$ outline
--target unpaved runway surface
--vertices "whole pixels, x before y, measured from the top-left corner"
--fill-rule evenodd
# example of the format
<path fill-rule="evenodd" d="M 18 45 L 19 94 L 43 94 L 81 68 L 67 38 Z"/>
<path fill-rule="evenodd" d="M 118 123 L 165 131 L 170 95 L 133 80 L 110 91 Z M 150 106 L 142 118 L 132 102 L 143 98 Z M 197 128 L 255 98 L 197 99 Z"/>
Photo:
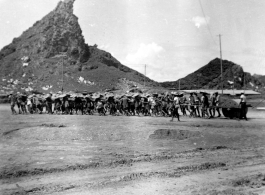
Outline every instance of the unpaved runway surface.
<path fill-rule="evenodd" d="M 109 116 L 103 117 L 74 115 L 70 116 L 60 115 L 11 115 L 8 105 L 0 105 L 0 194 L 58 194 L 62 195 L 137 194 L 149 194 L 156 195 L 160 194 L 233 195 L 265 194 L 265 111 L 250 110 L 248 114 L 250 121 L 231 120 L 223 118 L 207 119 L 197 119 L 185 117 L 181 117 L 181 122 L 170 122 L 170 118 L 158 117 L 131 117 L 121 116 L 117 117 Z"/>

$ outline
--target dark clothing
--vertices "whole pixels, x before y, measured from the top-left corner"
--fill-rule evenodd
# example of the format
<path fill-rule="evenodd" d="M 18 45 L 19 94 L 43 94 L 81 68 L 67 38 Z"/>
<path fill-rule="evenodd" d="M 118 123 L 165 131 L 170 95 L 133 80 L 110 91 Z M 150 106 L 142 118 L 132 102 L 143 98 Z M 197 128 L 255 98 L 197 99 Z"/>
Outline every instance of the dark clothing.
<path fill-rule="evenodd" d="M 10 98 L 10 103 L 11 105 L 15 105 L 15 104 L 17 100 L 15 95 L 11 95 Z"/>
<path fill-rule="evenodd" d="M 125 98 L 122 98 L 122 103 L 123 109 L 129 108 L 128 107 L 128 101 L 127 97 L 123 97 Z"/>
<path fill-rule="evenodd" d="M 14 108 L 15 106 L 15 104 L 17 100 L 16 101 L 16 96 L 15 95 L 11 95 L 10 97 L 10 101 L 11 109 L 12 114 L 16 114 L 16 112 Z"/>
<path fill-rule="evenodd" d="M 52 100 L 50 96 L 46 98 L 46 107 L 48 111 L 49 114 L 52 114 Z"/>
<path fill-rule="evenodd" d="M 211 96 L 210 99 L 210 106 L 216 106 L 216 100 L 215 96 Z"/>
<path fill-rule="evenodd" d="M 246 120 L 247 120 L 247 116 L 246 115 L 247 111 L 247 107 L 246 102 L 242 102 L 240 103 L 241 107 L 241 116 L 240 117 L 245 119 Z"/>
<path fill-rule="evenodd" d="M 52 100 L 50 96 L 46 98 L 46 102 L 48 103 L 52 103 Z"/>
<path fill-rule="evenodd" d="M 208 98 L 205 94 L 202 99 L 202 107 L 204 108 L 208 108 L 209 107 L 209 103 Z"/>

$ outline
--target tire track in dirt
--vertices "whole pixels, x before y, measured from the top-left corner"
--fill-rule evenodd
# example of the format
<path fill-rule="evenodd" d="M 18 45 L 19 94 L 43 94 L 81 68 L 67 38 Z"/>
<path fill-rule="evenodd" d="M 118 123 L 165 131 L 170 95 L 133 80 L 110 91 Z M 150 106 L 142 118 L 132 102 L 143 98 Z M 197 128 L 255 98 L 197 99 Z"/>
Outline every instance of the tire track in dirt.
<path fill-rule="evenodd" d="M 70 184 L 47 186 L 48 185 L 33 188 L 31 189 L 26 189 L 24 188 L 19 191 L 12 192 L 11 194 L 16 194 L 20 192 L 21 192 L 21 190 L 27 194 L 34 193 L 50 193 L 61 192 L 69 190 L 69 189 L 85 187 L 88 188 L 96 188 L 101 186 L 105 186 L 119 183 L 120 182 L 126 182 L 135 180 L 151 178 L 151 177 L 168 178 L 166 177 L 171 178 L 180 177 L 185 174 L 187 173 L 194 172 L 198 172 L 207 170 L 208 171 L 227 166 L 226 165 L 226 163 L 222 162 L 209 162 L 201 164 L 179 167 L 170 171 L 156 171 L 140 172 L 136 172 L 116 177 L 109 178 L 103 181 L 99 182 L 86 183 L 81 185 L 75 184 Z"/>
<path fill-rule="evenodd" d="M 227 152 L 231 152 L 226 149 L 219 149 L 223 156 L 223 158 L 214 160 L 211 162 L 206 160 L 210 160 L 205 158 L 207 156 L 195 156 L 190 152 L 186 152 L 191 155 L 192 159 L 186 156 L 182 156 L 184 161 L 179 164 L 174 163 L 174 159 L 166 159 L 161 163 L 159 160 L 158 163 L 155 167 L 151 166 L 149 161 L 145 162 L 145 167 L 147 168 L 137 170 L 137 168 L 130 169 L 124 167 L 117 172 L 117 169 L 113 169 L 112 167 L 98 167 L 98 170 L 92 169 L 88 172 L 90 176 L 80 177 L 77 176 L 77 180 L 69 182 L 65 181 L 61 184 L 60 179 L 56 180 L 51 183 L 42 183 L 36 187 L 36 184 L 31 187 L 28 184 L 28 188 L 23 190 L 28 194 L 51 193 L 62 192 L 67 191 L 72 189 L 76 190 L 85 188 L 89 189 L 100 188 L 108 186 L 117 185 L 124 182 L 136 181 L 141 181 L 142 179 L 157 178 L 178 178 L 184 175 L 188 174 L 192 174 L 222 169 L 226 171 L 232 168 L 236 168 L 237 167 L 242 168 L 249 164 L 247 160 L 251 161 L 256 156 L 251 155 L 247 157 L 236 162 L 224 161 L 221 160 L 226 160 Z M 208 156 L 215 155 L 219 155 L 215 149 L 211 148 L 207 149 Z M 19 191 L 12 189 L 6 190 L 7 194 L 14 194 Z M 78 171 L 83 172 L 79 169 L 76 169 L 71 172 L 67 173 L 70 175 L 76 175 Z M 194 164 L 193 161 L 200 162 L 204 160 L 204 163 L 200 164 Z M 52 172 L 50 176 L 55 175 L 58 177 L 58 172 Z M 259 161 L 260 164 L 264 164 L 264 158 Z M 28 175 L 32 179 L 37 178 L 33 175 Z M 183 164 L 191 164 L 186 166 L 179 166 Z M 106 170 L 108 172 L 109 169 L 109 174 L 106 174 Z M 97 177 L 92 176 L 96 173 Z M 204 149 L 198 148 L 199 151 Z M 144 167 L 141 164 L 140 167 Z M 235 155 L 235 159 L 237 158 Z"/>
<path fill-rule="evenodd" d="M 159 179 L 168 178 L 179 178 L 185 175 L 203 174 L 215 171 L 228 171 L 232 168 L 235 169 L 245 169 L 248 167 L 263 166 L 265 165 L 260 163 L 249 166 L 238 166 L 232 167 L 231 166 L 229 170 L 229 165 L 223 162 L 207 162 L 201 164 L 185 166 L 179 167 L 171 170 L 161 171 L 134 172 L 132 173 L 106 178 L 102 181 L 86 182 L 88 181 L 83 180 L 76 183 L 60 184 L 55 185 L 51 184 L 27 189 L 23 188 L 22 189 L 23 192 L 27 194 L 38 194 L 43 193 L 47 194 L 60 193 L 64 193 L 71 192 L 68 190 L 74 190 L 78 191 L 79 189 L 92 190 L 100 189 L 104 187 L 113 186 L 126 182 L 154 178 L 161 178 Z M 260 173 L 256 174 L 254 173 L 253 175 L 236 179 L 232 179 L 228 181 L 221 183 L 232 187 L 240 187 L 259 188 L 265 186 L 265 174 Z M 22 191 L 20 189 L 18 190 L 10 190 L 10 194 L 17 194 Z M 231 190 L 226 190 L 234 193 L 231 194 L 237 194 L 238 192 L 236 189 Z"/>
<path fill-rule="evenodd" d="M 106 168 L 110 167 L 113 168 L 121 166 L 132 166 L 133 163 L 148 162 L 154 162 L 174 159 L 185 158 L 191 158 L 204 155 L 204 153 L 215 155 L 217 150 L 222 152 L 227 151 L 231 151 L 236 150 L 232 148 L 228 148 L 224 146 L 216 146 L 209 148 L 197 148 L 193 150 L 184 151 L 176 154 L 164 153 L 161 155 L 156 155 L 146 154 L 134 156 L 133 158 L 126 158 L 126 156 L 120 156 L 120 159 L 108 162 L 94 162 L 87 164 L 79 164 L 58 168 L 52 168 L 48 169 L 40 168 L 36 168 L 32 170 L 23 169 L 19 170 L 14 170 L 13 168 L 5 169 L 0 172 L 0 179 L 4 179 L 24 177 L 31 176 L 41 175 L 55 173 L 70 171 L 91 169 L 100 168 Z M 113 155 L 118 155 L 117 153 Z"/>

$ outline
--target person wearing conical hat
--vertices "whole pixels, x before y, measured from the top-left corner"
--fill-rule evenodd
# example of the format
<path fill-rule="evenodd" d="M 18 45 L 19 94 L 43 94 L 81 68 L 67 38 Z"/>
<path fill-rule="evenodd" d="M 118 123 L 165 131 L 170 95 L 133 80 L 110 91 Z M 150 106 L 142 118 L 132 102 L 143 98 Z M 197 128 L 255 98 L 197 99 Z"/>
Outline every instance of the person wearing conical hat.
<path fill-rule="evenodd" d="M 97 104 L 96 108 L 98 112 L 99 116 L 105 115 L 103 102 L 102 101 L 99 97 L 97 100 L 97 102 L 96 106 Z"/>
<path fill-rule="evenodd" d="M 114 115 L 118 116 L 122 114 L 121 112 L 122 102 L 119 96 L 115 96 L 117 97 L 114 99 L 116 114 Z"/>
<path fill-rule="evenodd" d="M 129 113 L 128 110 L 129 112 L 128 108 L 129 104 L 128 103 L 128 99 L 126 95 L 123 95 L 122 100 L 121 98 L 122 108 L 123 113 L 127 115 L 128 117 Z"/>
<path fill-rule="evenodd" d="M 135 115 L 135 98 L 131 96 L 130 96 L 128 100 L 128 104 L 129 112 L 131 115 Z"/>
<path fill-rule="evenodd" d="M 55 105 L 54 108 L 54 113 L 57 114 L 61 114 L 62 112 L 62 97 L 61 99 L 58 95 L 57 97 L 53 97 Z"/>
<path fill-rule="evenodd" d="M 52 109 L 52 94 L 50 93 L 46 96 L 45 100 L 46 98 L 46 109 L 48 112 L 48 114 L 53 114 Z"/>
<path fill-rule="evenodd" d="M 195 113 L 196 117 L 201 117 L 200 110 L 199 108 L 201 103 L 200 99 L 197 94 L 196 92 L 193 93 L 194 99 L 195 104 L 194 102 Z"/>
<path fill-rule="evenodd" d="M 93 98 L 90 96 L 88 96 L 86 97 L 87 101 L 87 114 L 92 115 L 93 115 Z"/>
<path fill-rule="evenodd" d="M 21 96 L 21 100 L 20 104 L 21 110 L 23 114 L 27 114 L 26 103 L 27 105 L 27 95 L 23 94 L 19 95 Z"/>
<path fill-rule="evenodd" d="M 209 110 L 210 118 L 214 118 L 215 117 L 215 113 L 216 101 L 215 93 L 211 93 L 210 95 L 209 102 Z"/>
<path fill-rule="evenodd" d="M 167 100 L 164 96 L 162 97 L 161 98 L 161 111 L 163 116 L 168 116 L 169 115 L 168 104 Z"/>
<path fill-rule="evenodd" d="M 16 102 L 17 100 L 15 94 L 14 95 L 12 91 L 9 96 L 10 103 L 12 115 L 17 114 L 17 113 L 14 107 L 15 107 Z"/>
<path fill-rule="evenodd" d="M 32 100 L 32 96 L 31 96 L 27 98 L 26 103 L 27 109 L 29 113 L 33 114 L 33 107 Z"/>
<path fill-rule="evenodd" d="M 171 110 L 171 114 L 172 118 L 171 120 L 172 122 L 175 116 L 176 116 L 178 120 L 179 121 L 180 121 L 180 117 L 178 111 L 179 107 L 180 107 L 179 103 L 180 103 L 179 99 L 179 95 L 178 94 L 174 94 L 173 105 L 172 103 Z"/>
<path fill-rule="evenodd" d="M 135 114 L 136 115 L 140 116 L 139 115 L 141 111 L 141 107 L 140 100 L 141 99 L 139 95 L 138 95 L 136 96 L 135 96 L 134 100 Z"/>
<path fill-rule="evenodd" d="M 218 105 L 219 107 L 220 100 L 220 96 L 218 92 L 215 92 L 215 98 L 216 110 L 218 114 L 217 118 L 218 117 L 221 117 L 221 115 Z"/>
<path fill-rule="evenodd" d="M 32 103 L 33 101 L 34 111 L 36 113 L 40 113 L 41 115 L 42 111 L 41 104 L 39 99 L 36 95 L 35 93 L 33 96 Z"/>
<path fill-rule="evenodd" d="M 145 96 L 141 96 L 140 103 L 141 111 L 143 115 L 145 112 Z"/>
<path fill-rule="evenodd" d="M 201 101 L 202 105 L 201 109 L 202 117 L 205 117 L 210 118 L 208 111 L 209 107 L 209 101 L 206 93 L 204 91 L 202 94 Z"/>
<path fill-rule="evenodd" d="M 244 91 L 242 91 L 240 97 L 240 102 L 241 110 L 241 114 L 240 118 L 244 118 L 247 122 L 247 115 L 246 117 L 247 110 L 246 99 L 247 101 Z"/>
<path fill-rule="evenodd" d="M 16 101 L 18 109 L 18 114 L 22 114 L 21 106 L 22 100 L 22 96 L 20 92 L 17 92 L 17 94 L 16 98 L 17 102 Z"/>
<path fill-rule="evenodd" d="M 148 101 L 147 106 L 148 113 L 151 117 L 153 113 L 153 109 L 155 107 L 151 105 L 153 105 L 153 97 L 152 96 L 148 96 L 147 101 L 147 103 Z"/>
<path fill-rule="evenodd" d="M 183 93 L 181 93 L 179 94 L 180 98 L 179 96 L 180 105 L 180 109 L 183 115 L 183 116 L 187 116 L 186 110 L 187 106 L 185 105 L 186 103 L 186 98 Z"/>
<path fill-rule="evenodd" d="M 196 112 L 194 104 L 195 104 L 193 93 L 190 93 L 189 100 L 189 107 L 190 117 L 196 117 Z"/>

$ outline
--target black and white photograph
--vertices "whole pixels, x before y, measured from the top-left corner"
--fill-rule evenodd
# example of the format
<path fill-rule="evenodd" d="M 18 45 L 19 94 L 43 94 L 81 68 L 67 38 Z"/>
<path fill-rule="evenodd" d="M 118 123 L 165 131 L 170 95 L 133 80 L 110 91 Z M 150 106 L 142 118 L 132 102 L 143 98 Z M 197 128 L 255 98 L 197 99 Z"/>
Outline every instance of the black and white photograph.
<path fill-rule="evenodd" d="M 0 0 L 0 195 L 265 195 L 265 1 L 261 0 L 87 0 Z"/>

